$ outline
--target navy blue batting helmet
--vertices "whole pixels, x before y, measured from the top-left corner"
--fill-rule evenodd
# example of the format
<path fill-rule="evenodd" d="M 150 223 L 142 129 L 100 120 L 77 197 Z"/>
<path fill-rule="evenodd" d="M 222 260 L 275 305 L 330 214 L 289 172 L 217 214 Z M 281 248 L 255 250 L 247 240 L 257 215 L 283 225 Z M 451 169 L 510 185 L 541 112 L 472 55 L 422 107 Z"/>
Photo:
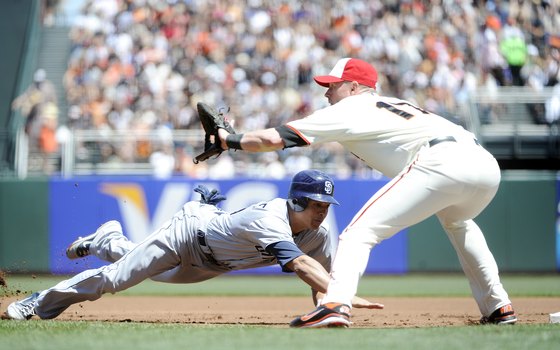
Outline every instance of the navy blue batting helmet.
<path fill-rule="evenodd" d="M 296 211 L 303 211 L 307 206 L 308 200 L 311 199 L 316 201 L 329 203 L 338 205 L 339 204 L 334 197 L 334 183 L 330 176 L 318 170 L 305 170 L 299 172 L 293 177 L 290 188 L 288 197 L 290 206 Z"/>

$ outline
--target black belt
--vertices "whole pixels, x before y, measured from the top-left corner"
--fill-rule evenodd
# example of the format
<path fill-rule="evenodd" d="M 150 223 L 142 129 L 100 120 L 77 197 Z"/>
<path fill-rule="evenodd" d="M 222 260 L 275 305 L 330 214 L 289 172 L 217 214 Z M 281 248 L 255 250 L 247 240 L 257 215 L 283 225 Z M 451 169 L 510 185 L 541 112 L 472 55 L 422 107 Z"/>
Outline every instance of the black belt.
<path fill-rule="evenodd" d="M 200 247 L 202 251 L 208 260 L 212 262 L 216 262 L 211 250 L 208 246 L 206 242 L 205 236 L 205 232 L 198 229 L 197 234 L 197 239 Z"/>
<path fill-rule="evenodd" d="M 432 147 L 440 143 L 447 142 L 457 142 L 457 140 L 452 136 L 444 136 L 442 137 L 438 137 L 433 139 L 428 142 L 429 147 Z M 480 145 L 480 144 L 476 138 L 473 139 L 473 140 L 476 145 Z"/>
<path fill-rule="evenodd" d="M 428 145 L 430 146 L 428 147 L 432 147 L 440 143 L 447 142 L 457 142 L 455 138 L 452 136 L 443 136 L 445 137 L 441 137 L 435 138 L 429 141 Z"/>

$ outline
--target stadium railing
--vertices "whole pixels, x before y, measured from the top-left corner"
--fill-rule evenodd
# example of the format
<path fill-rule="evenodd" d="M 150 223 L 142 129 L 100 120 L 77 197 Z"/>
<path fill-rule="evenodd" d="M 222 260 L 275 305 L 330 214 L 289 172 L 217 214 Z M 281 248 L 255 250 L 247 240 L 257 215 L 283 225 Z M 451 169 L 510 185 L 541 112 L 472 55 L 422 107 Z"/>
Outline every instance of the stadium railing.
<path fill-rule="evenodd" d="M 463 106 L 458 113 L 462 115 L 466 127 L 476 135 L 479 140 L 506 168 L 517 161 L 513 168 L 530 168 L 535 166 L 526 162 L 537 161 L 536 166 L 541 168 L 556 168 L 560 162 L 560 137 L 558 120 L 551 122 L 545 121 L 546 103 L 554 97 L 554 89 L 548 88 L 538 91 L 527 88 L 508 87 L 493 90 L 483 89 L 472 95 L 468 104 Z M 61 177 L 69 177 L 76 175 L 123 175 L 146 175 L 154 173 L 149 161 L 149 154 L 166 144 L 171 144 L 176 148 L 182 148 L 186 155 L 192 157 L 203 149 L 203 137 L 202 130 L 178 130 L 168 131 L 122 132 L 107 130 L 76 130 L 67 133 L 67 141 L 61 145 L 60 153 L 50 156 Z M 39 163 L 37 155 L 27 147 L 25 134 L 20 132 L 17 138 L 15 169 L 19 178 L 41 174 L 41 170 L 35 165 Z M 326 170 L 330 165 L 324 164 Z"/>

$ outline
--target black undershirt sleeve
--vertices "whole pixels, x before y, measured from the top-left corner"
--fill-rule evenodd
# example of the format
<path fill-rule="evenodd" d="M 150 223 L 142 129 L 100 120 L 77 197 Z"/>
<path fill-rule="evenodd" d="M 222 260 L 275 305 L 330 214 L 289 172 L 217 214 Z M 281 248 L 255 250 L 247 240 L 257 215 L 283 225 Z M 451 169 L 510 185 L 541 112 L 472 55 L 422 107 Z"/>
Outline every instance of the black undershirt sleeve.
<path fill-rule="evenodd" d="M 282 125 L 275 128 L 277 130 L 284 142 L 285 147 L 283 148 L 288 148 L 300 146 L 306 146 L 309 144 L 304 139 L 293 130 L 285 125 Z"/>

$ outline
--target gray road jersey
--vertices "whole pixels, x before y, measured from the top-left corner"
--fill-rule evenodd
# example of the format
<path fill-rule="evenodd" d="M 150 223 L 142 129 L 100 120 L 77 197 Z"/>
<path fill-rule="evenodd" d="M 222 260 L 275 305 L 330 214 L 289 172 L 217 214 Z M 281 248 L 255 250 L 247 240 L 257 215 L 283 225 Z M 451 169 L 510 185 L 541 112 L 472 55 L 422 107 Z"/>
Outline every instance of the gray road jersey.
<path fill-rule="evenodd" d="M 265 250 L 269 244 L 282 241 L 294 242 L 304 253 L 319 261 L 329 272 L 334 252 L 327 227 L 322 226 L 317 230 L 306 230 L 293 237 L 288 219 L 288 212 L 286 200 L 281 198 L 277 198 L 270 201 L 258 203 L 236 212 L 223 214 L 213 218 L 208 222 L 206 230 L 206 240 L 216 260 L 234 270 L 245 269 L 272 265 L 277 263 L 277 259 Z"/>

